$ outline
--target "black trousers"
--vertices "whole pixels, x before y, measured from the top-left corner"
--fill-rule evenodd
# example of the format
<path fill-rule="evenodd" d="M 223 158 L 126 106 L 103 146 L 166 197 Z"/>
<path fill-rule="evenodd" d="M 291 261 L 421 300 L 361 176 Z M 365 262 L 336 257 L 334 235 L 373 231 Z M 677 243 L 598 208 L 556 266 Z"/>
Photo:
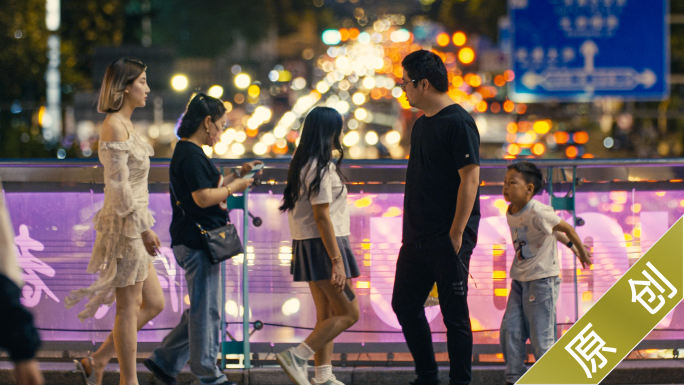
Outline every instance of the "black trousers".
<path fill-rule="evenodd" d="M 468 274 L 467 270 L 472 252 L 472 247 L 464 245 L 457 256 L 449 237 L 445 235 L 426 242 L 402 244 L 398 258 L 393 293 L 392 306 L 402 327 L 404 336 L 415 363 L 418 379 L 435 382 L 438 377 L 438 369 L 433 348 L 431 331 L 425 315 L 424 304 L 435 282 L 438 288 L 440 306 L 447 332 L 447 344 L 450 362 L 450 384 L 470 384 L 471 380 L 472 348 L 473 340 L 467 301 L 468 281 Z"/>

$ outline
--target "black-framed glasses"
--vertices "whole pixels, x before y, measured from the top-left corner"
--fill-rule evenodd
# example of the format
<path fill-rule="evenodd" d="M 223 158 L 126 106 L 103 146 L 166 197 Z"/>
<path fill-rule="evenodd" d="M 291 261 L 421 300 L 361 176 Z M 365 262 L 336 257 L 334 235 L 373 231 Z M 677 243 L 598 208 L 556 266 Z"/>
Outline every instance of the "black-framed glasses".
<path fill-rule="evenodd" d="M 400 84 L 399 85 L 400 88 L 405 91 L 405 86 L 410 83 L 406 82 L 402 79 L 402 83 Z M 416 83 L 415 82 L 421 79 L 413 79 L 409 81 L 412 83 Z"/>
<path fill-rule="evenodd" d="M 219 127 L 212 119 L 212 122 L 219 131 L 224 132 L 229 128 L 229 124 L 227 120 L 223 127 L 219 128 Z"/>

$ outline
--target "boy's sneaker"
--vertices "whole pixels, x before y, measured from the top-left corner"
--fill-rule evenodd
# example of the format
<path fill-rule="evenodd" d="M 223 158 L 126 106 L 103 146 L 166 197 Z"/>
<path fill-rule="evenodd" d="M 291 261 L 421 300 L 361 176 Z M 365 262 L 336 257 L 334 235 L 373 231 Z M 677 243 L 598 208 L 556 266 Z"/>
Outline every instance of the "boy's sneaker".
<path fill-rule="evenodd" d="M 295 355 L 295 348 L 290 348 L 276 355 L 276 360 L 294 383 L 298 385 L 310 385 L 309 380 L 308 382 L 307 360 L 301 358 Z"/>
<path fill-rule="evenodd" d="M 314 378 L 311 379 L 311 385 L 345 385 L 345 384 L 338 380 L 336 378 L 334 374 L 331 374 L 329 378 L 325 381 L 323 382 L 319 382 Z"/>

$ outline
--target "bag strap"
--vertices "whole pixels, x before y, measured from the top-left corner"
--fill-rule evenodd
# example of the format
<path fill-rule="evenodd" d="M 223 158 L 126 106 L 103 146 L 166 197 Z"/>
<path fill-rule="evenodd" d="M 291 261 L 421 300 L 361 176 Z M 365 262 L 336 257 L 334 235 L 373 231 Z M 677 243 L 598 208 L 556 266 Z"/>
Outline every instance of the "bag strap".
<path fill-rule="evenodd" d="M 195 224 L 199 229 L 201 234 L 203 235 L 207 233 L 201 226 L 201 225 L 187 214 L 182 206 L 180 201 L 177 197 L 173 188 L 173 186 L 170 180 L 169 179 L 169 184 L 170 190 L 172 197 L 174 200 L 176 205 L 181 211 L 184 217 L 195 223 Z"/>

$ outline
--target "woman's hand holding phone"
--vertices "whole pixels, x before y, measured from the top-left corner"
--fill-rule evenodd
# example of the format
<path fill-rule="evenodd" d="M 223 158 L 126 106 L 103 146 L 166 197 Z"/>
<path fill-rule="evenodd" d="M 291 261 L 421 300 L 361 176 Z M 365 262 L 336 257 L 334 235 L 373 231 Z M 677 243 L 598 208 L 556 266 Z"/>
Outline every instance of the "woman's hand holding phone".
<path fill-rule="evenodd" d="M 243 178 L 249 174 L 252 170 L 256 168 L 260 169 L 263 168 L 263 162 L 258 160 L 256 161 L 248 162 L 244 164 L 243 165 L 238 172 L 239 176 Z M 259 171 L 255 176 L 259 175 L 260 176 L 261 175 L 261 171 Z M 260 166 L 256 167 L 258 166 L 256 165 L 262 165 Z"/>
<path fill-rule="evenodd" d="M 248 189 L 251 185 L 253 183 L 254 179 L 250 179 L 236 178 L 228 184 L 228 186 L 233 194 L 243 192 Z"/>

